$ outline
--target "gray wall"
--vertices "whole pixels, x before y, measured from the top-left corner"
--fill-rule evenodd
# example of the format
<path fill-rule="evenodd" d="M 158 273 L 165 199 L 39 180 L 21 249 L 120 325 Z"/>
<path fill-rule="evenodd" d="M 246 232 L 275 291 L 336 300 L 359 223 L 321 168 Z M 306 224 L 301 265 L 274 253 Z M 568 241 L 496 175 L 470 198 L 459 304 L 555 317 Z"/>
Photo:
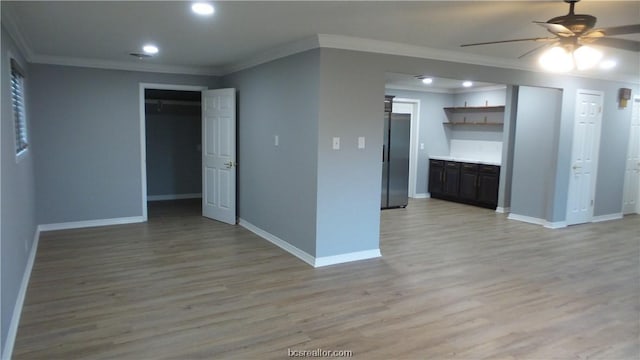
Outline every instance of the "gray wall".
<path fill-rule="evenodd" d="M 0 246 L 1 260 L 1 351 L 4 351 L 11 319 L 30 251 L 33 244 L 36 225 L 34 189 L 34 148 L 30 147 L 26 155 L 16 164 L 14 135 L 15 131 L 11 96 L 9 52 L 21 65 L 25 73 L 25 94 L 28 134 L 29 143 L 33 144 L 33 126 L 31 106 L 34 100 L 31 91 L 33 76 L 30 68 L 21 55 L 6 31 L 2 26 L 1 35 L 1 82 L 2 88 L 1 137 L 0 141 L 1 153 L 1 214 L 0 218 L 1 230 Z"/>
<path fill-rule="evenodd" d="M 164 106 L 161 113 L 151 109 L 146 112 L 146 144 L 147 192 L 148 196 L 160 195 L 196 194 L 201 193 L 202 185 L 201 175 L 202 173 L 201 152 L 198 147 L 201 143 L 201 123 L 200 106 L 193 107 L 193 111 L 185 111 L 176 106 Z M 149 107 L 154 108 L 151 104 Z"/>
<path fill-rule="evenodd" d="M 31 111 L 33 142 L 35 151 L 37 214 L 38 223 L 43 224 L 137 216 L 142 216 L 142 205 L 139 97 L 139 82 L 219 87 L 219 79 L 211 77 L 149 73 L 34 64 L 31 68 L 32 81 L 30 94 L 33 100 Z"/>
<path fill-rule="evenodd" d="M 379 237 L 381 172 L 380 156 L 382 149 L 383 120 L 384 108 L 384 72 L 376 72 L 377 66 L 368 61 L 360 61 L 361 53 L 336 51 L 322 48 L 321 52 L 320 73 L 320 104 L 317 154 L 318 158 L 317 256 L 328 256 L 346 253 L 379 249 Z M 332 150 L 332 137 L 341 137 L 341 150 Z M 360 135 L 366 138 L 366 149 L 357 149 L 357 139 Z"/>
<path fill-rule="evenodd" d="M 554 201 L 551 189 L 556 175 L 555 173 L 557 157 L 557 138 L 561 110 L 562 92 L 556 89 L 520 86 L 519 91 L 519 96 L 515 134 L 515 142 L 512 182 L 511 211 L 514 214 L 549 220 L 551 219 L 549 205 Z"/>
<path fill-rule="evenodd" d="M 316 256 L 316 227 L 318 140 L 319 50 L 312 50 L 274 61 L 232 74 L 224 78 L 225 85 L 238 89 L 238 213 L 240 218 L 274 235 L 311 255 Z M 274 135 L 279 135 L 279 146 L 274 145 Z"/>
<path fill-rule="evenodd" d="M 505 105 L 506 95 L 506 88 L 501 89 L 479 91 L 477 90 L 458 93 L 454 95 L 454 106 L 460 107 L 467 106 L 471 107 L 474 106 L 496 106 Z"/>

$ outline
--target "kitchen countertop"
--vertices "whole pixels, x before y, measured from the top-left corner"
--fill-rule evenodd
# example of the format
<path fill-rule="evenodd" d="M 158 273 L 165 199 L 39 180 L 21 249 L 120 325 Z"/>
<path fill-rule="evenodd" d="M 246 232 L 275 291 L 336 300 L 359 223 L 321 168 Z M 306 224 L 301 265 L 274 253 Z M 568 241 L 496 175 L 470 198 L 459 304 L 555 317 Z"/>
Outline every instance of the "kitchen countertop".
<path fill-rule="evenodd" d="M 429 156 L 430 159 L 461 162 L 488 165 L 492 165 L 501 166 L 501 161 L 479 160 L 470 158 L 456 157 L 449 156 L 445 155 L 437 155 L 435 156 Z"/>

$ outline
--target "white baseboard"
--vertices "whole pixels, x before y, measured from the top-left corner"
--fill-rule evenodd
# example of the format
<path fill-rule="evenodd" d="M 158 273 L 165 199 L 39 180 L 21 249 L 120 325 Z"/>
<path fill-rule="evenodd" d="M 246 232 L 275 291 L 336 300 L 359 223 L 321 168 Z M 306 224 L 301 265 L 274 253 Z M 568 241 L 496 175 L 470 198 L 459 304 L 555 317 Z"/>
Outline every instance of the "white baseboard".
<path fill-rule="evenodd" d="M 354 261 L 380 257 L 381 254 L 379 249 L 375 249 L 349 253 L 317 258 L 272 234 L 252 224 L 245 220 L 240 218 L 238 224 L 257 235 L 295 256 L 301 260 L 315 268 Z"/>
<path fill-rule="evenodd" d="M 615 213 L 613 214 L 608 214 L 604 215 L 594 216 L 593 217 L 591 222 L 595 223 L 600 222 L 614 220 L 618 220 L 623 218 L 623 214 L 621 213 Z"/>
<path fill-rule="evenodd" d="M 567 223 L 565 221 L 555 222 L 550 222 L 544 219 L 536 218 L 528 216 L 510 213 L 507 218 L 511 220 L 515 220 L 524 222 L 532 224 L 544 226 L 546 228 L 553 229 L 557 229 L 567 227 Z"/>
<path fill-rule="evenodd" d="M 371 249 L 373 250 L 368 250 L 336 255 L 330 256 L 319 257 L 315 258 L 315 262 L 314 267 L 320 267 L 343 263 L 374 258 L 381 257 L 380 249 Z"/>
<path fill-rule="evenodd" d="M 430 198 L 430 194 L 428 193 L 422 193 L 418 194 L 415 194 L 413 197 L 413 198 L 418 199 Z"/>
<path fill-rule="evenodd" d="M 157 195 L 153 195 L 147 196 L 147 201 L 162 201 L 169 200 L 190 199 L 200 198 L 202 197 L 202 193 L 191 193 L 187 194 L 175 194 Z"/>
<path fill-rule="evenodd" d="M 568 226 L 566 222 L 566 221 L 553 222 L 545 221 L 546 222 L 542 225 L 546 228 L 553 229 L 557 229 L 564 228 Z"/>
<path fill-rule="evenodd" d="M 496 207 L 496 208 L 495 212 L 498 213 L 509 213 L 510 211 L 510 207 Z"/>
<path fill-rule="evenodd" d="M 36 227 L 34 238 L 23 275 L 22 280 L 16 300 L 10 322 L 6 340 L 2 355 L 2 360 L 9 360 L 11 359 L 16 337 L 22 311 L 27 290 L 39 243 L 40 233 L 39 227 Z"/>
<path fill-rule="evenodd" d="M 118 225 L 144 222 L 147 220 L 141 216 L 135 216 L 133 217 L 125 217 L 108 219 L 104 219 L 81 221 L 47 224 L 42 224 L 38 226 L 38 230 L 42 232 L 45 231 L 61 230 L 82 228 L 103 226 Z"/>
<path fill-rule="evenodd" d="M 508 216 L 509 221 L 510 220 L 515 220 L 532 224 L 539 225 L 544 225 L 546 221 L 544 219 L 536 218 L 528 216 L 515 214 L 511 212 Z"/>
<path fill-rule="evenodd" d="M 315 267 L 315 257 L 296 247 L 274 235 L 256 226 L 241 218 L 240 217 L 238 224 L 243 227 L 264 239 L 272 243 L 277 246 L 302 260 L 310 265 Z"/>

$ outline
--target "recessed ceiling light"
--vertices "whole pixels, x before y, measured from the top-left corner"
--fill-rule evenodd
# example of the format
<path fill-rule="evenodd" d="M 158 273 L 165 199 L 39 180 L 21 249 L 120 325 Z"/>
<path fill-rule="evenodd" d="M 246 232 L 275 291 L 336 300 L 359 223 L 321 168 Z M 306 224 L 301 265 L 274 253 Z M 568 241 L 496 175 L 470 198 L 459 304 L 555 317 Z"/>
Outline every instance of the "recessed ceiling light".
<path fill-rule="evenodd" d="M 462 83 L 463 87 L 470 87 L 474 84 L 470 81 L 465 81 Z"/>
<path fill-rule="evenodd" d="M 215 10 L 213 6 L 211 4 L 203 2 L 200 2 L 192 4 L 191 8 L 194 13 L 205 16 L 213 14 Z"/>
<path fill-rule="evenodd" d="M 433 83 L 433 78 L 425 78 L 421 80 L 423 81 L 422 82 L 425 84 L 429 84 Z"/>
<path fill-rule="evenodd" d="M 608 59 L 610 60 L 605 60 L 600 63 L 600 68 L 604 70 L 609 70 L 614 68 L 617 64 L 618 63 L 614 60 Z"/>
<path fill-rule="evenodd" d="M 143 49 L 144 53 L 152 55 L 155 54 L 157 54 L 159 50 L 158 49 L 156 46 L 148 44 L 149 45 L 144 45 L 142 49 Z"/>

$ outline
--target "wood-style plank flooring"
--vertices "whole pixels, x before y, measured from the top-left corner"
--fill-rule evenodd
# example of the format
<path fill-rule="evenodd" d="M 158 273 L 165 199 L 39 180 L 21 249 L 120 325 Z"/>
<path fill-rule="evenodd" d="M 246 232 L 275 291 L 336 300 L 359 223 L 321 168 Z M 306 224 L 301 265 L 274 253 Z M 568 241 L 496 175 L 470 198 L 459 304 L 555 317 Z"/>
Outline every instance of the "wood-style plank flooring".
<path fill-rule="evenodd" d="M 149 223 L 42 233 L 14 350 L 14 359 L 190 359 L 209 358 L 266 359 L 287 358 L 288 350 L 350 350 L 357 359 L 639 359 L 640 351 L 640 216 L 634 215 L 619 220 L 554 230 L 510 220 L 489 210 L 431 199 L 413 200 L 406 209 L 382 211 L 381 238 L 382 258 L 315 269 L 241 227 L 226 225 L 200 217 L 198 203 L 183 200 L 173 207 L 161 203 L 149 207 Z"/>

